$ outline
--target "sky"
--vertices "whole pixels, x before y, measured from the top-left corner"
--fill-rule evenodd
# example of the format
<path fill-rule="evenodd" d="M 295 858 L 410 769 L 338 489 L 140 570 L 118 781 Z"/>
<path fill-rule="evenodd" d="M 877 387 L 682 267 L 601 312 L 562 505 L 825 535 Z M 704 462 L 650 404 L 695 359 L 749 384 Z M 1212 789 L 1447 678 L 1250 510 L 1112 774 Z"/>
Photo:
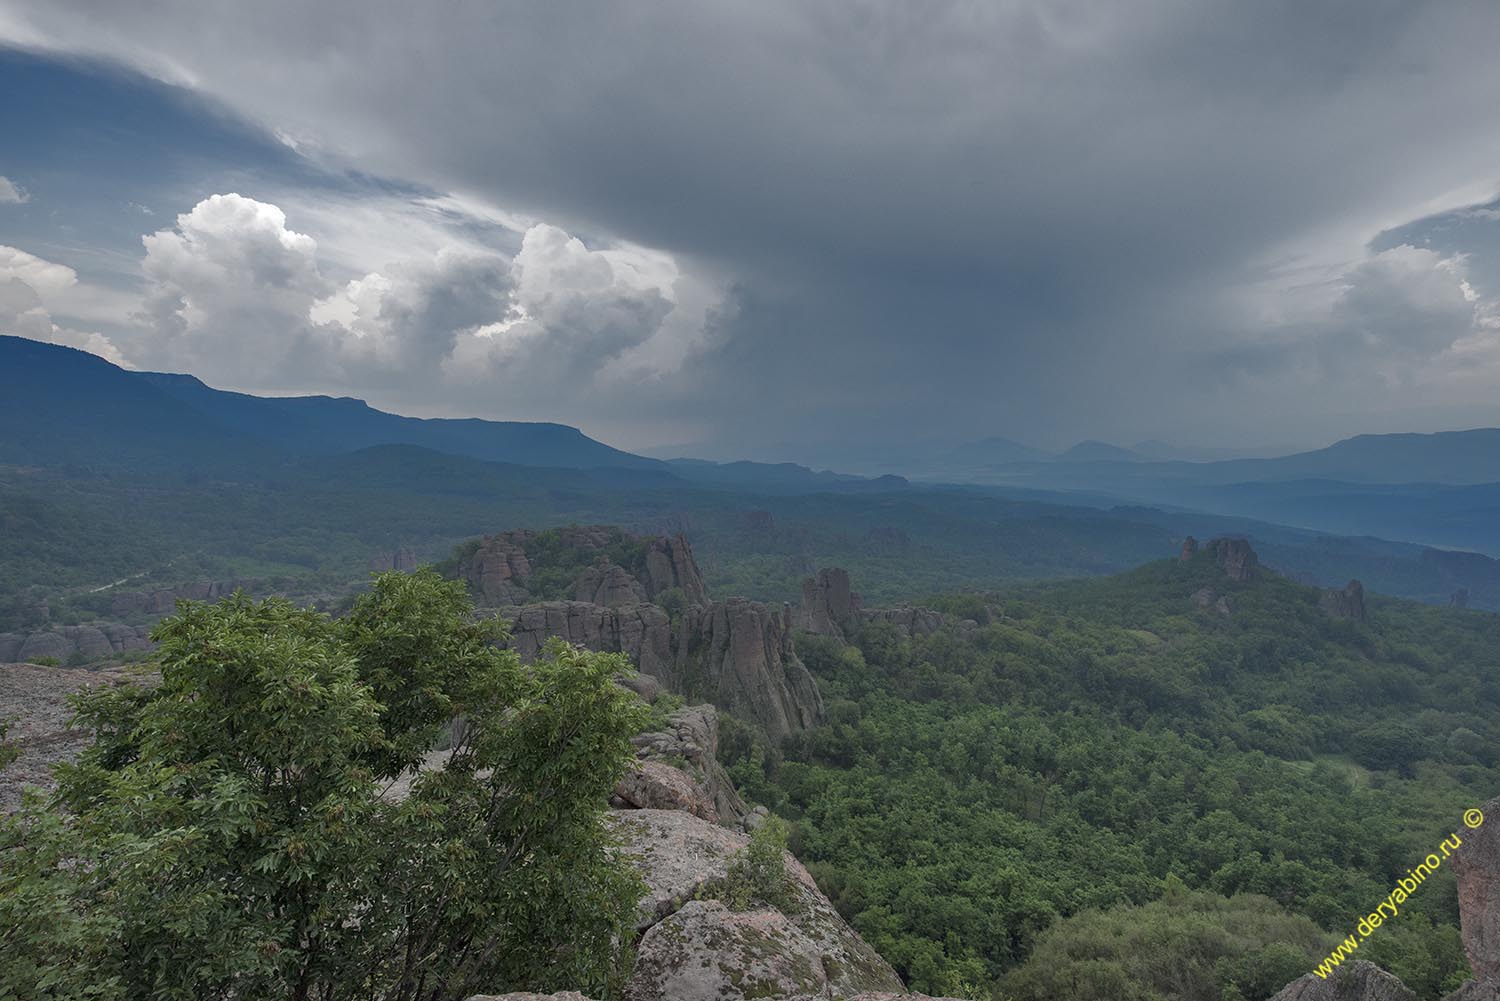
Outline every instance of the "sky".
<path fill-rule="evenodd" d="M 331 393 L 410 415 L 564 421 L 612 444 L 649 452 L 826 463 L 1000 436 L 1045 447 L 1155 439 L 1202 448 L 1313 447 L 1353 434 L 1500 425 L 1500 6 L 1488 2 L 995 0 L 487 3 L 0 0 L 0 331 L 82 347 L 133 368 L 189 372 L 218 387 L 265 394 Z"/>

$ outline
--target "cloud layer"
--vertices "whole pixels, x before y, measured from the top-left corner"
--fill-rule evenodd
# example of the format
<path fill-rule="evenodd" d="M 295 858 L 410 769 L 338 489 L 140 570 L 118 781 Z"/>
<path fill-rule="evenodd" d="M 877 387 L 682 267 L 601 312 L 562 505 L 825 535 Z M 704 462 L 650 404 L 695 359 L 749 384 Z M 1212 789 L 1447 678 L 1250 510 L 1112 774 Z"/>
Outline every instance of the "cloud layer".
<path fill-rule="evenodd" d="M 423 186 L 463 223 L 408 251 L 377 222 L 326 219 L 315 192 L 272 198 L 285 217 L 220 218 L 201 203 L 148 247 L 153 356 L 286 388 L 342 388 L 413 408 L 546 408 L 545 416 L 631 428 L 633 444 L 706 436 L 749 453 L 776 445 L 1005 435 L 1048 443 L 1098 436 L 1249 443 L 1497 420 L 1473 366 L 1492 355 L 1500 263 L 1405 228 L 1493 198 L 1500 152 L 1500 62 L 1492 58 L 1500 10 L 1475 2 L 1338 4 L 1072 0 L 808 3 L 460 5 L 436 11 L 390 0 L 363 4 L 162 0 L 143 14 L 77 0 L 0 0 L 0 36 L 42 50 L 103 54 L 236 110 L 330 171 L 349 167 Z M 377 203 L 408 219 L 418 198 Z"/>

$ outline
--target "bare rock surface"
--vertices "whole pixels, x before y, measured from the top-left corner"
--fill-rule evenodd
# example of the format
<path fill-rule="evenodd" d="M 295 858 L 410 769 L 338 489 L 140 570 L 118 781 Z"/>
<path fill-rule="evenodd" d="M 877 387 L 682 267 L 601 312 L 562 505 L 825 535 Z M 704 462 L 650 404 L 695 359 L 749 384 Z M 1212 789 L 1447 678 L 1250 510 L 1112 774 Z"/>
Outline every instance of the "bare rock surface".
<path fill-rule="evenodd" d="M 892 968 L 841 918 L 801 864 L 787 852 L 784 860 L 795 900 L 784 911 L 762 907 L 737 913 L 713 897 L 714 885 L 725 878 L 735 855 L 744 850 L 749 838 L 680 811 L 640 810 L 617 813 L 610 818 L 625 843 L 623 851 L 634 859 L 649 890 L 639 909 L 638 926 L 645 931 L 637 950 L 637 963 L 626 993 L 635 1001 L 722 1001 L 810 994 L 841 999 L 868 992 L 902 993 L 903 986 Z"/>
<path fill-rule="evenodd" d="M 1457 881 L 1462 940 L 1476 981 L 1500 986 L 1500 797 L 1483 804 L 1481 809 L 1486 819 L 1479 828 L 1458 827 L 1462 844 L 1455 854 L 1454 865 Z"/>
<path fill-rule="evenodd" d="M 703 799 L 710 803 L 718 822 L 728 825 L 740 823 L 751 813 L 717 758 L 718 738 L 718 714 L 712 705 L 696 705 L 682 708 L 670 716 L 665 730 L 640 734 L 633 738 L 638 758 L 644 761 L 682 762 L 685 772 Z M 637 808 L 655 804 L 636 803 L 628 796 L 621 796 Z M 699 816 L 707 816 L 699 810 L 690 810 Z"/>
<path fill-rule="evenodd" d="M 150 626 L 133 626 L 116 623 L 98 623 L 89 625 L 63 626 L 39 631 L 0 633 L 0 663 L 25 662 L 46 658 L 67 662 L 76 656 L 88 661 L 102 659 L 128 651 L 149 649 L 152 645 L 149 636 Z"/>
<path fill-rule="evenodd" d="M 672 625 L 666 611 L 652 604 L 635 604 L 612 608 L 587 602 L 538 602 L 504 610 L 511 623 L 511 643 L 524 661 L 533 660 L 548 638 L 557 637 L 592 650 L 625 653 L 643 674 L 667 681 L 672 672 L 673 652 Z"/>
<path fill-rule="evenodd" d="M 816 683 L 795 652 L 789 615 L 783 610 L 739 597 L 684 610 L 669 687 L 685 694 L 707 698 L 720 707 L 759 724 L 775 738 L 808 729 L 822 719 L 825 707 Z"/>
<path fill-rule="evenodd" d="M 662 761 L 646 760 L 639 762 L 618 781 L 613 794 L 629 807 L 640 809 L 682 810 L 704 820 L 717 823 L 719 816 L 712 797 L 682 770 Z"/>
<path fill-rule="evenodd" d="M 497 995 L 472 995 L 465 1001 L 592 1001 L 580 993 L 572 991 L 563 991 L 550 994 L 543 994 L 524 992 L 516 992 Z"/>
<path fill-rule="evenodd" d="M 1366 620 L 1366 612 L 1363 586 L 1359 580 L 1350 580 L 1344 589 L 1328 589 L 1320 596 L 1320 606 L 1330 614 L 1338 617 L 1347 618 L 1362 622 Z"/>
<path fill-rule="evenodd" d="M 1374 964 L 1363 960 L 1356 960 L 1342 965 L 1326 978 L 1310 973 L 1289 984 L 1273 997 L 1271 1001 L 1416 1001 L 1416 995 L 1397 978 Z"/>
<path fill-rule="evenodd" d="M 844 639 L 850 627 L 854 624 L 859 605 L 858 598 L 851 590 L 849 575 L 846 570 L 836 567 L 824 567 L 817 574 L 804 579 L 800 604 L 794 613 L 794 627 L 810 633 Z"/>
<path fill-rule="evenodd" d="M 52 784 L 50 769 L 54 764 L 73 760 L 89 741 L 88 731 L 68 728 L 73 714 L 66 697 L 83 688 L 98 685 L 116 685 L 139 679 L 137 675 L 121 671 L 94 671 L 13 663 L 0 665 L 0 720 L 10 721 L 6 740 L 15 744 L 20 752 L 18 759 L 0 773 L 0 812 L 12 812 L 20 805 L 22 789 L 30 784 L 48 789 Z"/>
<path fill-rule="evenodd" d="M 673 588 L 681 589 L 686 604 L 703 604 L 709 601 L 707 590 L 685 536 L 677 535 L 654 538 L 648 542 L 645 564 L 644 583 L 648 596 L 653 599 L 663 592 Z"/>
<path fill-rule="evenodd" d="M 1220 537 L 1210 541 L 1205 547 L 1229 578 L 1238 581 L 1246 581 L 1255 576 L 1258 566 L 1258 557 L 1247 539 L 1240 538 Z"/>
<path fill-rule="evenodd" d="M 637 579 L 622 567 L 614 563 L 604 562 L 587 568 L 573 584 L 573 600 L 609 607 L 640 604 L 647 602 L 646 588 Z"/>

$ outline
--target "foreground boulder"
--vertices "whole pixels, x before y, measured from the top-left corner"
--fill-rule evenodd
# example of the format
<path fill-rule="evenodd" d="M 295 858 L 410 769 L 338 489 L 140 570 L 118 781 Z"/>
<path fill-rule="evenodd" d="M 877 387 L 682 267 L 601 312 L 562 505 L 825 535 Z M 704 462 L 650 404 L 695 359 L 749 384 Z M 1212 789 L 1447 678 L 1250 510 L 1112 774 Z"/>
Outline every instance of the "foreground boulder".
<path fill-rule="evenodd" d="M 622 850 L 634 859 L 649 890 L 640 906 L 637 926 L 643 930 L 626 996 L 633 1001 L 735 1001 L 811 995 L 841 1000 L 872 992 L 905 993 L 897 973 L 840 916 L 799 862 L 788 853 L 784 856 L 792 902 L 782 910 L 765 905 L 737 912 L 715 897 L 715 889 L 727 877 L 734 857 L 745 849 L 749 838 L 682 812 L 643 810 L 617 813 L 611 819 L 624 843 Z"/>
<path fill-rule="evenodd" d="M 1356 960 L 1342 965 L 1326 978 L 1310 973 L 1289 984 L 1273 997 L 1271 1001 L 1416 1001 L 1416 995 L 1396 977 L 1367 961 Z"/>

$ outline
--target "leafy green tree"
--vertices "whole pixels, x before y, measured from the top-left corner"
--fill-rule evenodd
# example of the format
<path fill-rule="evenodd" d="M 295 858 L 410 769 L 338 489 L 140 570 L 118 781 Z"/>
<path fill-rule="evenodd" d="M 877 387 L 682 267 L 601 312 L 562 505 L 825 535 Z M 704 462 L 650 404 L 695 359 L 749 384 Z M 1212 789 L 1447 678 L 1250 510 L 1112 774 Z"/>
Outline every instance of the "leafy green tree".
<path fill-rule="evenodd" d="M 602 813 L 606 795 L 629 759 L 640 713 L 630 695 L 610 682 L 622 660 L 553 643 L 533 666 L 487 643 L 495 627 L 473 622 L 461 585 L 424 573 L 379 575 L 346 619 L 337 622 L 279 599 L 255 602 L 239 594 L 216 605 L 185 603 L 157 628 L 162 680 L 154 689 L 94 689 L 78 696 L 79 719 L 99 735 L 76 765 L 60 768 L 56 811 L 35 801 L 0 829 L 1 997 L 448 1000 L 483 991 L 572 987 L 608 994 L 617 984 L 622 947 L 641 886 L 614 856 Z M 450 753 L 417 775 L 411 772 L 458 714 L 464 719 Z"/>

